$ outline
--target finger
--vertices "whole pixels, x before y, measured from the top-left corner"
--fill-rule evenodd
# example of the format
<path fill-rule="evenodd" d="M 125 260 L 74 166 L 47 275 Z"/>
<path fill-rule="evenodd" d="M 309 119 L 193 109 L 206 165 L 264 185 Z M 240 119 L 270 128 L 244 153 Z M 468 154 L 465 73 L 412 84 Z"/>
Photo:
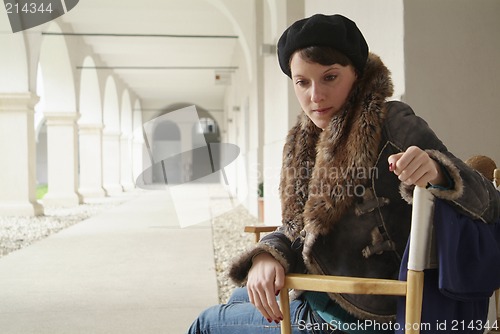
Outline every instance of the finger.
<path fill-rule="evenodd" d="M 270 322 L 272 321 L 271 318 L 262 305 L 262 304 L 259 293 L 258 294 L 258 289 L 256 284 L 248 284 L 247 287 L 250 303 L 254 305 L 256 308 L 263 316 L 265 318 Z"/>
<path fill-rule="evenodd" d="M 426 187 L 429 183 L 437 182 L 436 181 L 439 175 L 438 167 L 439 169 L 439 167 L 436 162 L 429 157 L 428 158 L 427 162 L 423 165 L 421 169 L 422 171 L 422 176 L 413 182 L 415 184 L 422 187 Z"/>
<path fill-rule="evenodd" d="M 430 174 L 431 173 L 427 172 L 420 178 L 411 184 L 415 184 L 417 186 L 425 188 L 429 183 L 430 178 L 431 180 Z"/>
<path fill-rule="evenodd" d="M 406 150 L 397 162 L 395 168 L 395 174 L 399 176 L 403 174 L 403 177 L 399 179 L 405 182 L 409 175 L 413 174 L 413 172 L 421 166 L 425 162 L 424 158 L 428 155 L 419 148 L 415 146 L 411 146 Z"/>
<path fill-rule="evenodd" d="M 281 266 L 279 267 L 278 267 L 276 271 L 275 282 L 275 291 L 276 289 L 275 295 L 278 296 L 279 292 L 284 288 L 285 278 L 285 274 L 284 270 Z M 275 314 L 279 314 L 278 315 L 281 321 L 283 319 L 283 315 L 280 308 L 279 309 L 279 305 L 276 301 L 276 305 L 277 309 L 275 309 Z"/>
<path fill-rule="evenodd" d="M 253 301 L 252 303 L 263 316 L 263 317 L 267 319 L 268 322 L 272 322 L 272 318 L 268 313 L 263 305 L 262 301 L 260 297 L 260 294 L 256 292 L 253 296 Z"/>
<path fill-rule="evenodd" d="M 254 299 L 255 300 L 253 292 L 253 288 L 252 290 L 247 284 L 247 289 L 250 303 L 255 305 Z"/>
<path fill-rule="evenodd" d="M 274 293 L 274 289 L 266 291 L 267 305 L 266 311 L 268 312 L 271 317 L 271 319 L 275 321 L 277 323 L 283 319 L 283 315 L 281 313 L 278 303 L 276 299 L 276 294 Z"/>
<path fill-rule="evenodd" d="M 397 167 L 399 180 L 405 183 L 412 184 L 414 181 L 419 179 L 426 172 L 424 164 L 421 157 L 409 156 L 401 158 L 399 163 Z"/>
<path fill-rule="evenodd" d="M 277 318 L 274 313 L 270 304 L 271 303 L 273 298 L 269 298 L 269 295 L 275 295 L 269 291 L 271 291 L 274 289 L 268 290 L 270 289 L 263 289 L 258 291 L 258 307 L 256 304 L 256 306 L 263 315 L 269 320 L 274 320 L 274 321 L 278 320 L 278 316 Z"/>
<path fill-rule="evenodd" d="M 280 290 L 283 288 L 284 284 L 285 275 L 283 267 L 280 265 L 276 265 L 275 270 L 274 289 L 272 290 L 275 294 L 268 294 L 267 296 L 269 305 L 271 309 L 272 313 L 275 317 L 272 319 L 277 322 L 283 319 L 283 315 L 280 309 L 276 298 Z"/>
<path fill-rule="evenodd" d="M 271 318 L 277 323 L 283 319 L 283 316 L 279 307 L 275 294 L 268 294 L 267 296 L 268 300 L 268 304 L 270 309 L 270 313 L 273 317 Z"/>
<path fill-rule="evenodd" d="M 395 174 L 399 176 L 400 175 L 408 168 L 413 161 L 414 160 L 414 156 L 412 152 L 404 152 L 403 154 L 397 162 L 395 166 Z"/>
<path fill-rule="evenodd" d="M 279 294 L 280 290 L 284 287 L 285 275 L 284 271 L 282 267 L 278 267 L 276 270 L 275 283 L 275 292 L 276 296 Z"/>
<path fill-rule="evenodd" d="M 397 162 L 398 162 L 401 157 L 403 156 L 404 152 L 402 152 L 400 153 L 394 154 L 388 157 L 389 169 L 391 171 L 395 171 Z"/>
<path fill-rule="evenodd" d="M 407 170 L 403 171 L 403 172 L 399 177 L 402 182 L 408 185 L 410 185 L 414 184 L 420 186 L 425 186 L 427 183 L 428 175 L 426 175 L 430 172 L 424 167 L 426 166 L 420 166 L 420 168 L 415 169 L 410 173 L 407 168 Z"/>

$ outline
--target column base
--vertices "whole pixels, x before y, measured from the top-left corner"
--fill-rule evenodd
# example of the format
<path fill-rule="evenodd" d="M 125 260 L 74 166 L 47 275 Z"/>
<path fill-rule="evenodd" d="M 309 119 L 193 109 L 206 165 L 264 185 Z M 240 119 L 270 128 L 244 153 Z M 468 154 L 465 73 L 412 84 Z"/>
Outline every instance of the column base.
<path fill-rule="evenodd" d="M 80 188 L 78 191 L 81 196 L 82 196 L 83 200 L 84 203 L 86 198 L 103 198 L 107 196 L 107 195 L 106 191 L 102 188 Z"/>
<path fill-rule="evenodd" d="M 0 216 L 39 216 L 44 214 L 43 206 L 39 202 L 34 203 L 26 202 L 0 202 Z"/>
<path fill-rule="evenodd" d="M 123 193 L 124 189 L 123 189 L 122 185 L 118 184 L 114 185 L 104 185 L 103 187 L 109 196 L 113 195 L 114 194 L 118 194 Z"/>
<path fill-rule="evenodd" d="M 123 191 L 130 191 L 134 189 L 135 189 L 135 183 L 134 185 L 131 181 L 130 183 L 123 183 L 122 185 Z"/>
<path fill-rule="evenodd" d="M 50 189 L 49 192 L 44 196 L 42 201 L 44 206 L 51 207 L 62 207 L 64 208 L 77 206 L 83 202 L 81 196 L 78 194 L 73 193 L 67 194 L 58 194 L 50 193 Z"/>

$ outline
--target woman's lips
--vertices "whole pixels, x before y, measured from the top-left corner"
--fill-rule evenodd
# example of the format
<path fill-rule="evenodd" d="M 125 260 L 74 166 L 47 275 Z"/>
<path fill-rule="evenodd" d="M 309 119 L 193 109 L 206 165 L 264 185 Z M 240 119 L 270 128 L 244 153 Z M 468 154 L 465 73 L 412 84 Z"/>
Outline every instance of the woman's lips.
<path fill-rule="evenodd" d="M 320 109 L 316 109 L 312 111 L 319 114 L 322 114 L 326 113 L 332 109 L 330 108 L 322 108 Z"/>

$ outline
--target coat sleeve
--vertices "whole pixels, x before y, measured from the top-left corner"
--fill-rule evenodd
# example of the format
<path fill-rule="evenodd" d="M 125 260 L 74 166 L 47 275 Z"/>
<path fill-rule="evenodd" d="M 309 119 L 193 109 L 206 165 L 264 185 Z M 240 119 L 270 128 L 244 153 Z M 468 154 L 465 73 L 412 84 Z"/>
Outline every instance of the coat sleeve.
<path fill-rule="evenodd" d="M 241 285 L 246 284 L 247 276 L 252 264 L 253 257 L 261 253 L 266 252 L 272 255 L 284 268 L 286 273 L 292 271 L 297 260 L 297 253 L 293 251 L 291 242 L 278 228 L 278 230 L 263 237 L 257 245 L 248 251 L 244 253 L 232 263 L 229 272 L 229 276 L 236 284 Z"/>
<path fill-rule="evenodd" d="M 417 146 L 425 151 L 444 168 L 451 179 L 453 186 L 449 189 L 430 188 L 431 193 L 436 197 L 447 201 L 461 212 L 474 219 L 479 219 L 487 224 L 496 220 L 500 215 L 500 194 L 495 188 L 492 183 L 452 154 L 430 128 L 424 120 L 414 114 L 413 110 L 407 105 L 401 102 L 388 102 L 388 115 L 384 129 L 389 140 L 403 151 L 412 146 Z M 401 184 L 401 194 L 408 202 L 412 201 L 413 186 L 408 186 Z"/>

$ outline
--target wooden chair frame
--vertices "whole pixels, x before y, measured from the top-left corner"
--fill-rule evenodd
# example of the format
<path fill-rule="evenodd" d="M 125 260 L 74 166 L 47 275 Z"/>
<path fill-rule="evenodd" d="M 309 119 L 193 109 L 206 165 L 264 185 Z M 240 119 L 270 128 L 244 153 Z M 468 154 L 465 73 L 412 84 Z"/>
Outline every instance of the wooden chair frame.
<path fill-rule="evenodd" d="M 302 274 L 287 274 L 285 280 L 285 285 L 279 295 L 281 309 L 284 319 L 281 323 L 281 334 L 291 334 L 289 290 L 292 289 L 336 293 L 406 296 L 405 334 L 420 334 L 420 328 L 423 292 L 424 276 L 423 270 L 428 266 L 432 228 L 433 206 L 433 195 L 426 189 L 419 187 L 415 187 L 413 198 L 412 221 L 410 236 L 410 243 L 407 282 L 389 279 L 358 278 L 354 277 L 334 276 Z"/>
<path fill-rule="evenodd" d="M 279 226 L 273 226 L 261 224 L 257 224 L 259 225 L 246 225 L 244 228 L 244 232 L 249 233 L 254 233 L 254 237 L 256 243 L 260 241 L 261 233 L 267 233 L 275 231 L 278 227 Z"/>

